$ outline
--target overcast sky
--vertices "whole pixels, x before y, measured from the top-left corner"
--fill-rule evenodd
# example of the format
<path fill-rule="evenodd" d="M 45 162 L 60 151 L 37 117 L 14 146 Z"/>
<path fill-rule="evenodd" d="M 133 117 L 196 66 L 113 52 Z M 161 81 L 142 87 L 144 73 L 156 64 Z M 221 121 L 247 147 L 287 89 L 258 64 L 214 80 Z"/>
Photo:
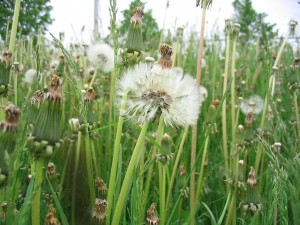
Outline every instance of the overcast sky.
<path fill-rule="evenodd" d="M 94 0 L 50 0 L 53 7 L 52 16 L 55 20 L 48 28 L 49 32 L 58 38 L 59 32 L 65 32 L 65 40 L 69 42 L 78 40 L 90 43 L 93 28 Z M 276 23 L 280 35 L 285 35 L 288 29 L 288 24 L 291 19 L 298 21 L 297 34 L 300 34 L 300 0 L 253 0 L 253 7 L 258 12 L 263 12 L 268 13 L 267 22 Z M 180 26 L 188 26 L 188 29 L 193 29 L 200 30 L 201 16 L 201 9 L 195 6 L 196 0 L 170 0 L 170 5 L 167 11 L 166 17 L 165 28 L 172 31 Z M 225 18 L 231 18 L 233 14 L 232 0 L 214 0 L 211 9 L 207 11 L 206 22 L 206 36 L 210 36 L 210 34 L 217 31 L 223 33 Z M 163 25 L 163 20 L 166 10 L 166 4 L 167 0 L 144 0 L 145 4 L 145 10 L 152 9 L 153 16 L 161 28 Z M 102 35 L 107 35 L 110 18 L 109 13 L 109 0 L 99 0 L 99 13 L 101 17 L 101 31 Z M 131 0 L 117 0 L 117 5 L 118 9 L 117 20 L 121 22 L 122 18 L 121 11 L 128 8 Z M 84 32 L 81 31 L 84 25 Z"/>

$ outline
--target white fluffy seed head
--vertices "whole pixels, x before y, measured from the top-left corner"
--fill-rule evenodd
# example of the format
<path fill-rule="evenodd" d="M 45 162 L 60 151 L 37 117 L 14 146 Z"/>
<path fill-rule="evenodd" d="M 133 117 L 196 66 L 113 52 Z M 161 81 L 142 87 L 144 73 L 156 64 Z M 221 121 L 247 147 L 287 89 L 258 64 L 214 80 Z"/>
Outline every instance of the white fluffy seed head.
<path fill-rule="evenodd" d="M 34 69 L 28 69 L 25 73 L 23 78 L 23 82 L 27 84 L 32 84 L 34 80 L 37 76 L 37 71 Z"/>
<path fill-rule="evenodd" d="M 251 113 L 256 115 L 260 113 L 261 112 L 263 108 L 264 102 L 262 98 L 256 95 L 253 95 L 246 99 L 244 99 L 241 101 L 239 106 L 242 113 L 247 114 Z"/>
<path fill-rule="evenodd" d="M 132 69 L 128 70 L 118 83 L 118 102 L 120 103 L 123 96 L 127 94 L 126 108 L 122 113 L 123 115 L 136 120 L 140 123 L 153 120 L 161 115 L 163 116 L 166 125 L 175 126 L 184 126 L 196 124 L 200 109 L 200 95 L 195 80 L 189 75 L 178 74 L 173 69 L 162 69 L 156 66 L 152 67 L 144 63 L 140 63 Z"/>
<path fill-rule="evenodd" d="M 114 52 L 112 48 L 107 44 L 99 44 L 89 47 L 87 54 L 89 61 L 95 66 L 99 68 L 104 72 L 106 73 L 111 71 L 114 67 Z"/>
<path fill-rule="evenodd" d="M 208 96 L 208 92 L 206 88 L 205 87 L 201 85 L 199 88 L 200 98 L 201 105 L 205 100 L 206 100 Z"/>

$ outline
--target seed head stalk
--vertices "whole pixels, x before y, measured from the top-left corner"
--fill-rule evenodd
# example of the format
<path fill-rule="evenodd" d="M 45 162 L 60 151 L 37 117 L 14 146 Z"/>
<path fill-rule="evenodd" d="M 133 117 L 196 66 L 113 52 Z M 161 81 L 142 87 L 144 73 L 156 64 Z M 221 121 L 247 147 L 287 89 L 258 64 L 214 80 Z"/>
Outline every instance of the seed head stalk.
<path fill-rule="evenodd" d="M 195 210 L 196 205 L 195 198 L 195 161 L 196 157 L 197 141 L 197 136 L 198 138 L 197 131 L 197 122 L 192 128 L 192 138 L 191 159 L 191 167 L 190 188 L 190 209 L 191 225 L 195 225 L 195 214 L 196 208 Z M 204 37 L 205 25 L 206 7 L 203 7 L 202 10 L 201 26 L 200 37 L 198 53 L 198 57 L 197 68 L 196 78 L 197 86 L 199 87 L 200 85 L 201 77 L 202 59 L 203 55 Z"/>
<path fill-rule="evenodd" d="M 229 162 L 228 151 L 228 147 L 227 142 L 228 144 L 227 126 L 227 122 L 226 103 L 226 97 L 222 105 L 222 131 L 224 156 L 225 164 L 225 169 L 226 179 L 228 179 L 230 175 L 229 172 Z M 223 95 L 225 94 L 227 87 L 228 78 L 229 62 L 229 55 L 230 43 L 231 23 L 231 19 L 230 21 L 229 19 L 225 21 L 226 25 L 226 47 L 225 66 L 224 76 L 223 89 Z M 227 184 L 226 187 L 227 193 L 229 193 L 229 184 Z"/>
<path fill-rule="evenodd" d="M 166 202 L 167 210 L 166 215 L 168 215 L 169 204 L 170 204 L 172 196 L 172 192 L 175 179 L 177 171 L 178 166 L 180 161 L 180 159 L 183 149 L 184 144 L 188 133 L 189 129 L 187 126 L 184 130 L 183 136 L 182 136 L 180 144 L 176 157 L 174 165 L 172 171 L 172 173 L 169 185 Z"/>
<path fill-rule="evenodd" d="M 131 181 L 135 166 L 138 162 L 138 156 L 144 141 L 147 131 L 149 124 L 148 122 L 144 122 L 142 129 L 132 154 L 124 179 L 121 189 L 120 193 L 116 206 L 116 210 L 114 213 L 113 219 L 111 224 L 120 224 L 121 217 L 125 207 L 126 207 L 126 201 L 130 185 L 131 185 Z"/>
<path fill-rule="evenodd" d="M 42 156 L 41 159 L 40 157 L 36 162 L 35 170 L 34 183 L 34 189 L 36 193 L 33 198 L 32 201 L 32 225 L 40 225 L 40 202 L 41 192 L 41 188 L 43 177 L 43 168 L 45 160 Z"/>
<path fill-rule="evenodd" d="M 113 204 L 113 199 L 115 192 L 116 178 L 118 162 L 120 150 L 120 145 L 122 133 L 122 131 L 124 119 L 123 115 L 121 114 L 122 112 L 125 108 L 127 97 L 127 95 L 124 95 L 121 101 L 120 114 L 118 121 L 117 129 L 114 146 L 114 151 L 113 155 L 112 164 L 110 175 L 109 183 L 108 196 L 107 194 L 108 204 L 106 221 L 106 225 L 110 225 L 110 218 L 112 210 Z"/>

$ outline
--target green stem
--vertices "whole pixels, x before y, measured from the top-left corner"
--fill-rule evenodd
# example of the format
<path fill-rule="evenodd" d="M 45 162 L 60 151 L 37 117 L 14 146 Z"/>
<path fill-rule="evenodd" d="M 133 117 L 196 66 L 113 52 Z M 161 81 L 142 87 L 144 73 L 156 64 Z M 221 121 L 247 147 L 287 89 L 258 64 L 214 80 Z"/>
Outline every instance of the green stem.
<path fill-rule="evenodd" d="M 189 127 L 186 127 L 184 131 L 184 133 L 182 137 L 178 152 L 177 153 L 176 159 L 172 170 L 172 173 L 170 181 L 168 190 L 166 203 L 167 209 L 166 216 L 168 213 L 168 211 L 170 203 L 172 196 L 173 187 L 177 171 L 177 170 L 179 163 L 180 159 L 183 149 L 184 144 L 188 133 Z"/>
<path fill-rule="evenodd" d="M 160 191 L 159 195 L 160 199 L 160 224 L 163 225 L 165 224 L 166 218 L 166 197 L 166 165 L 161 165 L 161 162 L 159 168 L 160 175 L 159 173 L 160 179 L 161 186 L 160 184 L 159 188 L 160 186 Z"/>
<path fill-rule="evenodd" d="M 190 188 L 190 209 L 191 225 L 195 225 L 195 208 L 196 204 L 195 199 L 195 161 L 196 157 L 197 139 L 198 135 L 197 134 L 197 123 L 193 126 L 192 131 L 192 140 L 191 157 L 191 161 L 190 165 L 191 167 Z M 196 77 L 197 85 L 199 88 L 201 79 L 202 57 L 203 55 L 204 37 L 205 23 L 206 10 L 204 6 L 202 9 L 201 27 L 198 53 L 197 66 L 197 70 Z"/>
<path fill-rule="evenodd" d="M 231 90 L 231 121 L 232 139 L 232 143 L 235 143 L 236 128 L 235 123 L 236 119 L 235 108 L 236 104 L 235 99 L 236 101 L 235 86 L 235 66 L 236 44 L 237 42 L 235 37 L 233 41 L 232 56 L 232 64 L 231 71 L 232 77 Z"/>
<path fill-rule="evenodd" d="M 94 202 L 95 198 L 95 189 L 93 176 L 92 167 L 92 162 L 91 155 L 90 140 L 87 126 L 86 129 L 86 131 L 87 133 L 85 137 L 85 144 L 86 162 L 87 170 L 88 182 L 90 194 L 90 201 L 91 203 Z"/>
<path fill-rule="evenodd" d="M 153 170 L 153 163 L 149 168 L 146 182 L 145 189 L 144 199 L 147 200 L 149 195 L 150 186 L 152 178 Z M 159 123 L 156 134 L 156 140 L 155 140 L 158 145 L 160 145 L 162 139 L 163 133 L 164 121 L 163 123 L 163 118 L 161 115 L 159 122 Z M 153 149 L 153 156 L 152 160 L 154 160 L 154 156 L 157 152 L 158 150 L 156 146 L 154 146 Z M 145 203 L 146 204 L 147 204 L 146 200 Z"/>
<path fill-rule="evenodd" d="M 294 105 L 296 118 L 297 126 L 298 138 L 300 138 L 300 121 L 299 110 L 298 106 L 297 93 L 295 90 L 293 94 L 294 100 Z"/>
<path fill-rule="evenodd" d="M 200 169 L 198 182 L 196 196 L 196 202 L 199 202 L 200 200 L 201 194 L 203 183 L 204 166 L 205 164 L 205 158 L 207 154 L 208 150 L 209 139 L 209 135 L 208 134 L 205 140 L 205 143 L 203 152 L 202 156 L 201 167 Z"/>
<path fill-rule="evenodd" d="M 15 96 L 14 101 L 14 103 L 17 107 L 18 103 L 17 105 L 18 101 L 18 74 L 16 70 L 14 73 L 14 98 Z"/>
<path fill-rule="evenodd" d="M 72 220 L 71 219 L 72 225 L 74 225 L 76 224 L 76 213 L 75 209 L 76 203 L 76 183 L 78 170 L 79 158 L 80 154 L 81 138 L 81 133 L 82 132 L 78 131 L 78 136 L 76 148 L 75 162 L 74 169 L 73 185 L 72 192 L 72 212 L 71 216 Z"/>
<path fill-rule="evenodd" d="M 89 86 L 91 89 L 93 85 L 96 78 L 97 72 L 97 71 L 96 69 L 93 75 L 92 79 L 89 85 Z"/>
<path fill-rule="evenodd" d="M 106 213 L 107 211 L 106 225 L 110 225 L 110 220 L 111 212 L 113 205 L 113 198 L 115 193 L 116 179 L 118 162 L 120 150 L 120 145 L 122 133 L 122 131 L 124 119 L 122 115 L 120 115 L 118 121 L 116 137 L 115 136 L 114 150 L 111 170 L 109 182 L 108 197 L 108 207 Z M 121 102 L 120 112 L 121 112 L 125 109 L 127 98 L 127 94 L 125 94 L 122 99 Z"/>
<path fill-rule="evenodd" d="M 43 168 L 45 160 L 44 158 L 39 158 L 36 162 L 35 174 L 34 187 L 35 194 L 32 200 L 32 225 L 40 225 L 41 218 L 40 217 L 40 202 L 41 192 L 41 188 L 43 177 Z"/>
<path fill-rule="evenodd" d="M 138 162 L 138 156 L 146 135 L 149 124 L 150 123 L 146 122 L 143 125 L 141 132 L 139 136 L 135 147 L 132 154 L 124 179 L 121 189 L 120 193 L 119 198 L 116 205 L 116 210 L 114 214 L 113 219 L 111 224 L 120 224 L 121 217 L 124 209 L 127 198 L 128 193 L 131 183 L 131 181 L 135 166 Z"/>
<path fill-rule="evenodd" d="M 230 175 L 229 170 L 229 161 L 228 150 L 228 146 L 227 123 L 227 118 L 226 103 L 226 99 L 224 99 L 224 101 L 222 105 L 222 135 L 224 155 L 225 165 L 225 169 L 226 179 L 228 179 Z M 228 74 L 229 60 L 229 56 L 230 38 L 230 34 L 227 34 L 226 41 L 226 51 L 225 70 L 224 75 L 223 90 L 223 94 L 226 92 L 228 79 Z M 226 184 L 226 189 L 228 194 L 230 189 L 229 184 Z"/>
<path fill-rule="evenodd" d="M 11 34 L 10 40 L 9 49 L 10 52 L 14 52 L 15 45 L 16 39 L 17 30 L 19 15 L 20 10 L 21 0 L 16 0 L 15 5 L 13 19 Z"/>

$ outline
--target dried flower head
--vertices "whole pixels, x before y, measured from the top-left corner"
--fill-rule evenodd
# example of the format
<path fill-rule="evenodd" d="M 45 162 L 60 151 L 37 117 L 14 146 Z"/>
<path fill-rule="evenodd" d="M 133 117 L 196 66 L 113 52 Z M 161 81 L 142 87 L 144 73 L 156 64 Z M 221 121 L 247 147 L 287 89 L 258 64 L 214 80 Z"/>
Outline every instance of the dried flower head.
<path fill-rule="evenodd" d="M 8 205 L 7 201 L 4 201 L 1 205 L 2 211 L 2 216 L 4 222 L 6 220 L 7 210 Z"/>
<path fill-rule="evenodd" d="M 130 22 L 132 24 L 141 24 L 142 22 L 142 18 L 144 14 L 143 11 L 143 5 L 141 5 L 133 9 L 133 11 L 134 15 L 131 17 Z"/>
<path fill-rule="evenodd" d="M 161 115 L 164 117 L 164 121 L 166 125 L 175 126 L 177 125 L 182 126 L 192 125 L 196 123 L 200 109 L 200 100 L 199 89 L 197 88 L 195 80 L 190 75 L 179 75 L 170 69 L 160 69 L 158 68 L 152 69 L 146 64 L 137 64 L 133 69 L 128 70 L 118 83 L 118 95 L 120 100 L 124 95 L 128 96 L 127 102 L 125 110 L 119 113 L 125 116 L 136 119 L 138 123 L 142 123 L 146 121 L 153 121 Z"/>
<path fill-rule="evenodd" d="M 45 225 L 60 225 L 60 223 L 56 217 L 56 211 L 53 205 L 52 204 L 49 206 L 48 213 L 46 216 L 45 221 Z"/>
<path fill-rule="evenodd" d="M 95 97 L 95 93 L 93 89 L 94 88 L 88 88 L 85 94 L 84 100 L 85 102 L 89 102 L 93 101 Z"/>
<path fill-rule="evenodd" d="M 6 65 L 10 65 L 12 62 L 12 53 L 9 51 L 5 51 L 1 54 L 3 55 L 0 55 L 0 62 L 2 62 L 6 64 Z"/>
<path fill-rule="evenodd" d="M 40 105 L 44 100 L 45 96 L 43 92 L 44 91 L 39 90 L 38 89 L 32 97 L 31 100 L 31 104 L 36 105 L 38 108 Z"/>
<path fill-rule="evenodd" d="M 106 217 L 106 211 L 108 204 L 106 200 L 101 200 L 103 199 L 96 198 L 95 201 L 92 211 L 92 218 L 100 222 L 104 221 Z"/>
<path fill-rule="evenodd" d="M 159 218 L 157 216 L 155 211 L 156 207 L 154 203 L 152 203 L 147 211 L 147 216 L 146 220 L 148 225 L 158 225 L 159 223 Z"/>
<path fill-rule="evenodd" d="M 102 195 L 106 193 L 107 191 L 107 187 L 105 182 L 99 177 L 97 177 L 95 181 L 96 186 L 98 190 Z"/>
<path fill-rule="evenodd" d="M 56 166 L 53 164 L 55 163 L 49 162 L 47 166 L 46 175 L 49 177 L 55 176 L 56 174 Z"/>
<path fill-rule="evenodd" d="M 254 96 L 250 96 L 248 99 L 244 99 L 240 102 L 240 106 L 239 106 L 242 113 L 247 114 L 251 113 L 256 115 L 260 113 L 261 112 L 263 108 L 264 102 L 262 98 L 256 95 L 252 95 Z"/>
<path fill-rule="evenodd" d="M 92 64 L 94 66 L 99 68 L 104 72 L 106 73 L 112 71 L 114 67 L 114 53 L 112 47 L 107 44 L 96 44 L 98 45 L 90 46 L 87 53 L 87 55 L 89 60 Z"/>
<path fill-rule="evenodd" d="M 172 47 L 165 43 L 160 45 L 159 52 L 161 54 L 161 58 L 158 60 L 157 64 L 161 66 L 163 68 L 171 68 L 173 63 L 171 59 L 172 54 L 174 53 Z"/>
<path fill-rule="evenodd" d="M 4 108 L 5 115 L 5 119 L 0 124 L 0 129 L 5 132 L 8 131 L 17 131 L 18 125 L 20 119 L 21 113 L 20 109 L 11 103 L 8 103 Z"/>
<path fill-rule="evenodd" d="M 247 181 L 247 185 L 250 186 L 256 186 L 257 183 L 255 170 L 254 167 L 253 168 L 251 165 L 250 170 Z"/>
<path fill-rule="evenodd" d="M 47 94 L 47 99 L 51 101 L 62 101 L 63 99 L 62 82 L 60 78 L 57 75 L 53 74 L 52 73 L 50 83 L 48 87 L 49 92 Z"/>
<path fill-rule="evenodd" d="M 180 176 L 184 176 L 186 172 L 185 169 L 184 165 L 182 162 L 179 167 Z"/>

